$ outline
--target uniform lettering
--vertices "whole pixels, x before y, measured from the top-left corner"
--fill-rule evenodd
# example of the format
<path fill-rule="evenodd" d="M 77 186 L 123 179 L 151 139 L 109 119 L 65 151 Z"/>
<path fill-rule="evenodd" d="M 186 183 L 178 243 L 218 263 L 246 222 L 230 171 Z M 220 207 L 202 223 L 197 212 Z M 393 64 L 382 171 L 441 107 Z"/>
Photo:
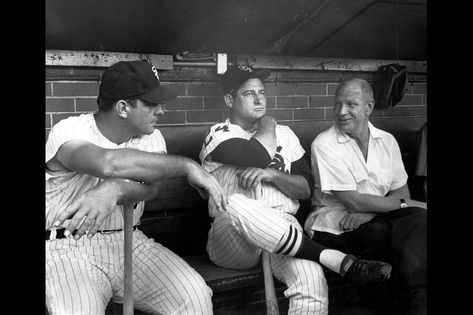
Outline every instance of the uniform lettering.
<path fill-rule="evenodd" d="M 222 125 L 224 126 L 217 127 L 215 130 L 215 132 L 217 132 L 221 130 L 223 130 L 225 132 L 229 132 L 229 128 L 228 125 Z"/>
<path fill-rule="evenodd" d="M 278 146 L 276 150 L 277 152 L 268 166 L 269 167 L 277 170 L 282 172 L 289 173 L 289 171 L 286 171 L 286 166 L 284 160 L 284 158 L 278 153 L 281 152 L 282 148 L 281 146 Z"/>
<path fill-rule="evenodd" d="M 205 142 L 205 147 L 207 147 L 213 139 L 213 138 L 211 135 L 208 140 L 208 141 Z"/>

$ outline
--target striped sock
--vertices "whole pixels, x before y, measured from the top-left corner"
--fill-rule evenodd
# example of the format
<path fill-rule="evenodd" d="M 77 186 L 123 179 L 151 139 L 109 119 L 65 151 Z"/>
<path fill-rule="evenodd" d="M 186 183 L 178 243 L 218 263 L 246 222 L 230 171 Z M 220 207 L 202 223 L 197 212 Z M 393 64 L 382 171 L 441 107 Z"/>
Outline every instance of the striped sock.
<path fill-rule="evenodd" d="M 290 256 L 295 256 L 299 250 L 303 241 L 303 236 L 297 229 L 290 225 L 289 231 L 284 234 L 276 248 L 275 253 Z"/>
<path fill-rule="evenodd" d="M 302 240 L 298 250 L 296 252 L 294 256 L 294 257 L 314 261 L 318 263 L 320 263 L 320 256 L 321 252 L 327 249 L 327 247 L 325 247 L 312 240 L 306 235 L 302 235 Z"/>

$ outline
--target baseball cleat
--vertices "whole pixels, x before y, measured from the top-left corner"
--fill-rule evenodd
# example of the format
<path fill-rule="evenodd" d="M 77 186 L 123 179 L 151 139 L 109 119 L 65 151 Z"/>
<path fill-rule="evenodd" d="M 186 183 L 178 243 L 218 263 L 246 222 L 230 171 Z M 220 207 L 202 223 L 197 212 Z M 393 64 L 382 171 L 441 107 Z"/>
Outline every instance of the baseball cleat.
<path fill-rule="evenodd" d="M 342 262 L 342 269 L 341 273 L 342 277 L 346 276 L 353 281 L 357 283 L 362 285 L 374 283 L 379 283 L 389 279 L 392 268 L 390 264 L 383 262 L 379 261 L 365 260 L 358 258 L 352 255 L 347 255 Z"/>

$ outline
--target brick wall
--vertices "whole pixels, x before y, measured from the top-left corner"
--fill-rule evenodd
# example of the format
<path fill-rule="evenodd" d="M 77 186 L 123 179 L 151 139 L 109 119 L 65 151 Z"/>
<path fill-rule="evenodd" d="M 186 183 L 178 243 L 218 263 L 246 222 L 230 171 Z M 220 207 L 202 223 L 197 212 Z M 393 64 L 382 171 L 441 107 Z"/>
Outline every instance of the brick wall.
<path fill-rule="evenodd" d="M 334 92 L 340 79 L 355 76 L 361 77 L 373 83 L 375 79 L 375 74 L 307 71 L 275 71 L 267 80 L 266 89 L 268 113 L 274 116 L 279 122 L 307 120 L 331 120 Z M 228 113 L 224 104 L 217 78 L 212 69 L 187 69 L 183 68 L 170 71 L 161 71 L 160 76 L 163 84 L 178 94 L 178 98 L 165 109 L 165 115 L 160 118 L 161 126 L 178 125 L 212 124 L 223 121 Z M 97 110 L 96 100 L 99 84 L 99 76 L 103 69 L 62 68 L 49 67 L 46 71 L 45 93 L 46 97 L 45 116 L 45 127 L 47 136 L 51 127 L 59 121 L 67 117 Z M 427 118 L 427 76 L 418 74 L 409 76 L 409 87 L 407 93 L 398 105 L 388 110 L 373 112 L 372 117 L 384 123 L 408 119 L 416 120 L 416 126 Z"/>

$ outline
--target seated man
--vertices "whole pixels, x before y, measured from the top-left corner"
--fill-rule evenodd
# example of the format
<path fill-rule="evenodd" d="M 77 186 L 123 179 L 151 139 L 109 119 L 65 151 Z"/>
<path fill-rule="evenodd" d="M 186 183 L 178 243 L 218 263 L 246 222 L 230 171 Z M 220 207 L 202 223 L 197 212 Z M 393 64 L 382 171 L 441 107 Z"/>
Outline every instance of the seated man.
<path fill-rule="evenodd" d="M 204 141 L 200 154 L 203 167 L 214 175 L 222 186 L 228 198 L 227 211 L 219 211 L 209 202 L 209 215 L 213 218 L 207 246 L 209 257 L 214 263 L 224 268 L 243 269 L 254 267 L 259 263 L 262 250 L 269 252 L 272 270 L 276 278 L 289 286 L 284 295 L 290 299 L 289 314 L 328 314 L 328 290 L 320 263 L 343 276 L 362 283 L 383 281 L 390 276 L 391 266 L 381 262 L 364 260 L 321 246 L 308 238 L 294 216 L 299 207 L 298 199 L 310 198 L 313 179 L 304 157 L 304 152 L 297 137 L 289 127 L 276 124 L 274 119 L 266 114 L 266 99 L 262 80 L 270 75 L 268 71 L 256 71 L 250 66 L 237 66 L 226 71 L 221 82 L 226 106 L 230 108 L 230 117 L 224 122 L 212 126 Z"/>
<path fill-rule="evenodd" d="M 160 85 L 157 70 L 150 64 L 143 61 L 117 62 L 104 71 L 99 89 L 98 112 L 65 119 L 53 126 L 46 144 L 46 306 L 50 314 L 103 314 L 110 299 L 121 302 L 124 292 L 124 260 L 123 205 L 138 202 L 134 207 L 133 258 L 133 272 L 134 276 L 133 295 L 135 308 L 154 314 L 212 314 L 212 292 L 200 275 L 178 256 L 146 236 L 136 227 L 143 212 L 145 200 L 153 199 L 159 188 L 159 180 L 183 176 L 204 195 L 209 194 L 210 200 L 219 209 L 224 209 L 227 202 L 222 190 L 214 177 L 205 171 L 195 161 L 183 157 L 167 155 L 165 142 L 155 123 L 163 112 L 161 105 L 173 97 Z"/>
<path fill-rule="evenodd" d="M 369 121 L 369 117 L 374 107 L 373 92 L 367 81 L 355 78 L 341 83 L 335 93 L 334 115 L 335 125 L 317 136 L 311 146 L 311 165 L 315 180 L 314 191 L 311 201 L 313 208 L 305 223 L 305 231 L 321 244 L 373 259 L 381 259 L 379 255 L 389 251 L 392 255 L 393 272 L 408 294 L 410 309 L 413 313 L 425 314 L 426 290 L 426 215 L 427 203 L 411 200 L 407 183 L 407 175 L 402 161 L 399 147 L 394 137 L 390 134 L 374 127 Z"/>

